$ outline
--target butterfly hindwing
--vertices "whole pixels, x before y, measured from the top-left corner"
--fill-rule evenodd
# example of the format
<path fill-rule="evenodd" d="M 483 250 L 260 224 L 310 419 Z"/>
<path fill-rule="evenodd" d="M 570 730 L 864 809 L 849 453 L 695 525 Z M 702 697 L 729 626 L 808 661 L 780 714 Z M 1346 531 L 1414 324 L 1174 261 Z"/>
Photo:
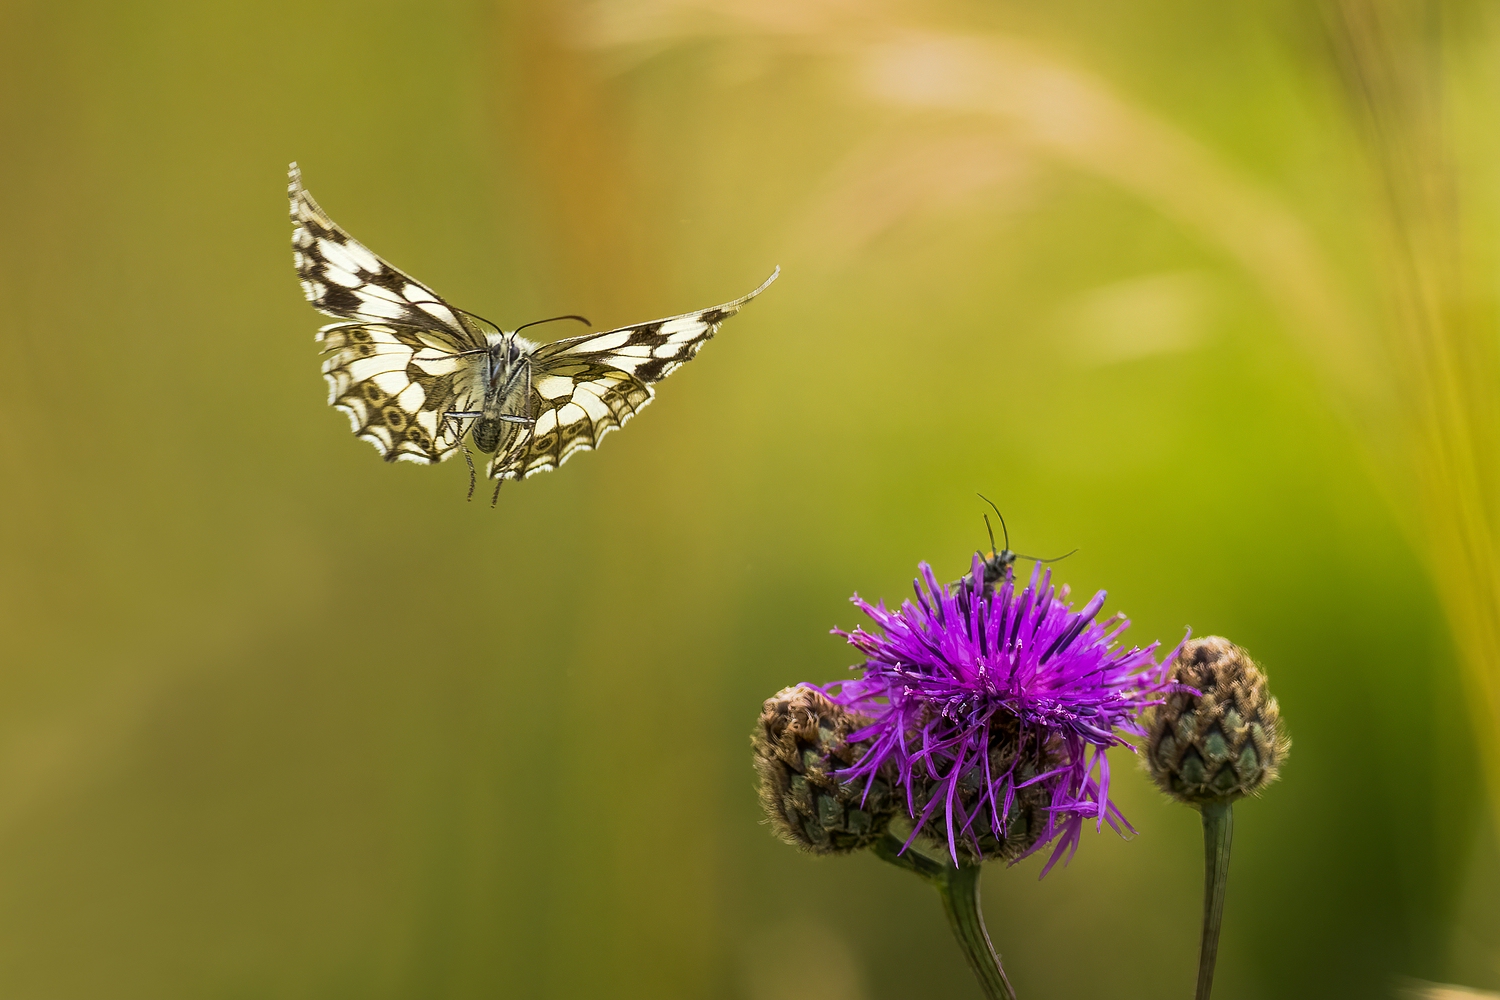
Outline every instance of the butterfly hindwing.
<path fill-rule="evenodd" d="M 405 460 L 428 465 L 446 460 L 459 448 L 466 423 L 447 414 L 473 412 L 482 393 L 482 380 L 473 357 L 455 355 L 443 345 L 443 339 L 430 332 L 386 324 L 342 323 L 325 326 L 317 335 L 327 356 L 322 369 L 329 386 L 329 404 L 348 414 L 356 436 L 373 444 L 387 461 Z"/>
<path fill-rule="evenodd" d="M 506 446 L 500 447 L 490 465 L 489 475 L 494 478 L 518 479 L 559 466 L 576 451 L 597 448 L 606 434 L 622 425 L 654 398 L 651 388 L 625 371 L 589 361 L 575 360 L 549 365 L 546 374 L 532 377 L 531 414 L 535 424 L 519 429 Z"/>
<path fill-rule="evenodd" d="M 507 446 L 500 448 L 490 465 L 490 477 L 517 479 L 560 466 L 573 452 L 597 448 L 605 435 L 621 426 L 655 397 L 651 386 L 694 357 L 724 321 L 770 285 L 779 274 L 779 269 L 748 295 L 708 309 L 541 345 L 530 354 L 531 372 L 530 414 L 535 424 L 513 435 Z"/>
<path fill-rule="evenodd" d="M 370 323 L 400 325 L 444 333 L 457 351 L 483 348 L 484 340 L 465 316 L 445 303 L 437 294 L 371 252 L 331 220 L 302 185 L 300 170 L 292 163 L 289 178 L 294 260 L 306 298 L 319 310 L 333 316 Z"/>

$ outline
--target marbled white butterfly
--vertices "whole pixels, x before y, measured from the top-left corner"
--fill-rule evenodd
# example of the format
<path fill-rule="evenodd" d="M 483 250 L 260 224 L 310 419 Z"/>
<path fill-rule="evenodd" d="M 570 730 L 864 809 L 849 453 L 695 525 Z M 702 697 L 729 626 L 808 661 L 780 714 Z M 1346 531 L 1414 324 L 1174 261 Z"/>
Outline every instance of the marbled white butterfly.
<path fill-rule="evenodd" d="M 333 222 L 303 187 L 298 166 L 291 164 L 289 186 L 295 264 L 306 298 L 320 311 L 347 321 L 326 325 L 316 334 L 326 356 L 322 369 L 330 388 L 329 403 L 349 415 L 356 436 L 372 443 L 387 461 L 442 462 L 462 449 L 470 469 L 470 497 L 474 488 L 474 466 L 464 439 L 488 458 L 487 475 L 496 480 L 495 498 L 504 479 L 519 479 L 559 466 L 576 451 L 593 448 L 653 399 L 652 385 L 692 358 L 721 325 L 778 277 L 779 268 L 755 290 L 738 299 L 700 311 L 539 345 L 456 307 L 364 247 Z"/>

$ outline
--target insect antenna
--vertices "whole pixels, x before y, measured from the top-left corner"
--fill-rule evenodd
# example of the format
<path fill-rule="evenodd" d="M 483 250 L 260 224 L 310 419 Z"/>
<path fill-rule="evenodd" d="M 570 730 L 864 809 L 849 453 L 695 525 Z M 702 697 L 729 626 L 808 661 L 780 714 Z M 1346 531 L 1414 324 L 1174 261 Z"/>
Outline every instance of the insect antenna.
<path fill-rule="evenodd" d="M 460 313 L 471 318 L 488 325 L 498 331 L 502 329 L 499 325 L 478 314 L 462 308 L 449 305 L 446 303 L 438 303 L 457 313 Z"/>
<path fill-rule="evenodd" d="M 1047 563 L 1059 561 L 1066 558 L 1076 553 L 1080 549 L 1076 548 L 1058 557 L 1044 558 L 1037 557 L 1021 554 L 1017 554 L 1017 558 L 1022 558 L 1034 561 L 1040 563 Z"/>
<path fill-rule="evenodd" d="M 511 334 L 513 336 L 521 330 L 533 326 L 563 320 L 575 320 L 581 322 L 587 326 L 592 326 L 591 322 L 586 318 L 575 314 L 568 314 L 530 322 L 517 327 Z"/>
<path fill-rule="evenodd" d="M 1002 526 L 1002 530 L 1005 543 L 1005 551 L 1009 550 L 1008 530 L 1004 521 L 1003 516 L 999 510 L 997 505 L 982 494 L 975 494 L 993 509 Z M 994 547 L 994 540 L 992 531 L 990 531 L 990 538 L 992 546 L 992 551 L 997 551 Z M 989 528 L 989 522 L 986 514 L 985 519 L 988 531 Z"/>
<path fill-rule="evenodd" d="M 520 331 L 529 327 L 562 320 L 576 320 L 587 326 L 592 326 L 591 321 L 580 315 L 568 314 L 530 322 L 517 327 L 508 334 L 510 350 L 514 350 L 515 339 Z"/>

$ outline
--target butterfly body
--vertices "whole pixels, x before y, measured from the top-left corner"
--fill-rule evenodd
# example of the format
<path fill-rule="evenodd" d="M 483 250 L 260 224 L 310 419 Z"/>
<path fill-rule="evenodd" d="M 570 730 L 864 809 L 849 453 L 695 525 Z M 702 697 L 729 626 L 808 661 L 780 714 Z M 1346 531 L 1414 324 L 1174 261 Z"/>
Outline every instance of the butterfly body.
<path fill-rule="evenodd" d="M 779 269 L 758 288 L 736 300 L 696 312 L 539 345 L 454 306 L 365 248 L 335 224 L 302 187 L 300 173 L 293 163 L 289 183 L 295 264 L 306 297 L 319 310 L 345 320 L 320 329 L 330 404 L 346 413 L 357 436 L 372 443 L 386 460 L 435 464 L 471 446 L 487 457 L 486 474 L 498 481 L 523 478 L 561 465 L 573 452 L 597 447 L 604 436 L 624 424 L 655 397 L 652 385 L 692 358 L 726 320 L 774 281 Z"/>
<path fill-rule="evenodd" d="M 531 422 L 529 415 L 522 412 L 529 398 L 525 391 L 529 389 L 530 355 L 540 346 L 511 334 L 487 334 L 482 370 L 483 402 L 469 430 L 470 438 L 476 449 L 485 454 L 495 454 L 504 442 L 520 433 L 520 427 Z M 449 419 L 462 420 L 466 414 L 450 413 Z"/>

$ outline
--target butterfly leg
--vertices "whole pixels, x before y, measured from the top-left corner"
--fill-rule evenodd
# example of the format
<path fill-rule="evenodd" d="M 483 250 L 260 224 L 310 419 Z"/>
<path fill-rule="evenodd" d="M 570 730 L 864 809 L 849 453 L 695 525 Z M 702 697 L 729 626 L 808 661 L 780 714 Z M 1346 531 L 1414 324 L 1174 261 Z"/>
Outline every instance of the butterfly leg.
<path fill-rule="evenodd" d="M 524 388 L 524 416 L 528 424 L 534 424 L 531 414 L 532 390 L 532 366 L 531 361 L 528 357 L 524 364 L 525 387 Z"/>
<path fill-rule="evenodd" d="M 475 466 L 473 462 L 471 452 L 463 442 L 465 431 L 464 420 L 476 419 L 482 415 L 478 412 L 466 411 L 449 411 L 444 413 L 447 429 L 454 431 L 456 438 L 463 453 L 469 473 L 469 485 L 466 499 L 471 502 L 476 487 L 477 481 Z"/>
<path fill-rule="evenodd" d="M 497 505 L 500 489 L 504 481 L 503 477 L 497 476 L 496 479 L 496 485 L 493 492 L 491 505 L 493 509 Z"/>
<path fill-rule="evenodd" d="M 468 470 L 469 476 L 469 484 L 466 497 L 466 501 L 471 501 L 476 487 L 477 481 L 476 471 L 471 454 L 467 446 L 461 444 L 460 446 L 464 456 Z"/>

